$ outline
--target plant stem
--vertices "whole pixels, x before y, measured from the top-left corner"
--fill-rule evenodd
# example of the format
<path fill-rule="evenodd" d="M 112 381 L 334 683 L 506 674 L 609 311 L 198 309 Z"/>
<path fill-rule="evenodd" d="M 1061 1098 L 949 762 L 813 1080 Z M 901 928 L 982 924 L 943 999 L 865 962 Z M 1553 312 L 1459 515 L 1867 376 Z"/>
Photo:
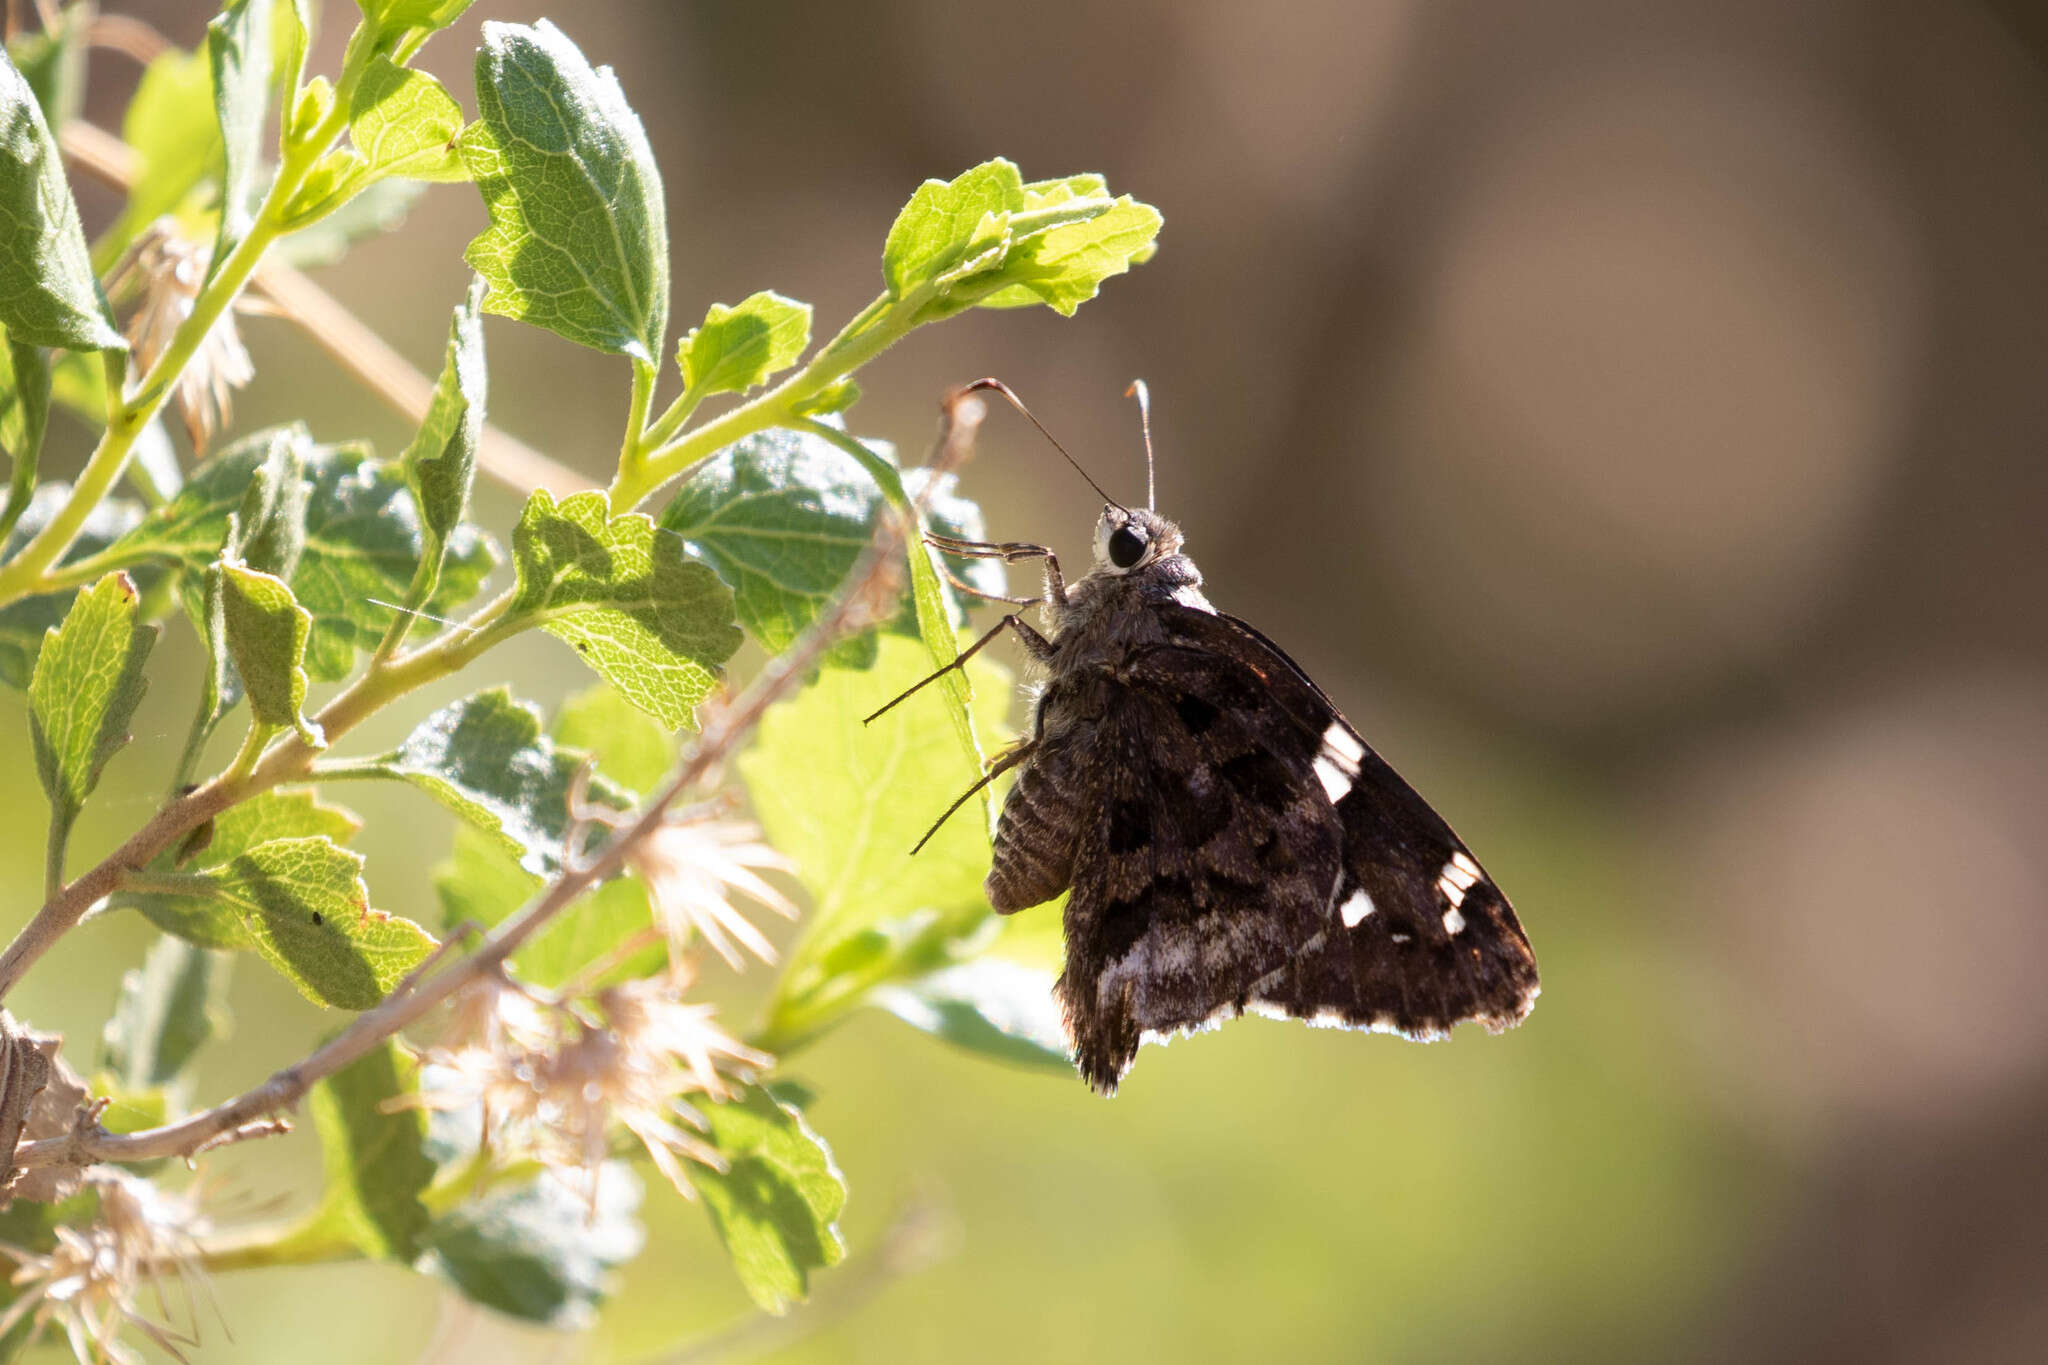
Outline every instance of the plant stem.
<path fill-rule="evenodd" d="M 607 494 L 614 515 L 632 509 L 666 482 L 710 454 L 746 436 L 785 423 L 803 403 L 880 354 L 914 328 L 914 317 L 929 297 L 922 288 L 898 300 L 882 294 L 870 303 L 804 366 L 773 389 L 722 414 L 685 435 L 665 442 L 630 463 L 624 460 Z M 687 392 L 649 431 L 666 432 L 681 424 L 676 409 L 691 400 Z"/>
<path fill-rule="evenodd" d="M 664 825 L 669 807 L 687 790 L 723 764 L 771 705 L 797 686 L 830 647 L 847 634 L 876 625 L 888 609 L 898 578 L 894 565 L 906 532 L 902 518 L 885 518 L 864 561 L 855 569 L 833 608 L 817 620 L 788 652 L 771 661 L 739 699 L 709 716 L 696 742 L 660 790 L 591 856 L 566 868 L 541 894 L 497 927 L 477 950 L 442 967 L 457 939 L 450 939 L 386 998 L 304 1059 L 233 1099 L 169 1125 L 118 1135 L 89 1124 L 76 1125 L 66 1134 L 21 1145 L 13 1162 L 20 1170 L 54 1164 L 126 1163 L 192 1153 L 229 1135 L 255 1132 L 251 1126 L 298 1103 L 315 1083 L 354 1062 L 469 985 L 500 971 L 514 952 L 586 891 L 619 871 L 630 851 Z M 304 769 L 312 751 L 294 735 L 274 749 L 247 782 L 262 783 L 274 768 Z M 161 813 L 144 832 L 172 823 L 172 808 L 221 802 L 220 784 L 213 784 Z M 0 959 L 0 990 L 20 975 L 19 938 Z M 148 859 L 132 856 L 141 834 L 103 867 L 139 867 Z M 382 674 L 366 674 L 363 685 L 406 667 L 400 659 Z M 74 923 L 90 900 L 69 917 Z"/>
<path fill-rule="evenodd" d="M 0 999 L 89 909 L 116 889 L 127 875 L 143 869 L 193 829 L 243 801 L 304 774 L 319 752 L 296 732 L 290 732 L 243 769 L 240 760 L 228 771 L 165 804 L 150 821 L 92 869 L 51 896 L 0 955 Z M 462 626 L 451 629 L 431 643 L 368 670 L 329 701 L 312 721 L 331 743 L 392 701 L 438 678 L 457 671 L 511 631 L 486 628 L 503 616 L 510 601 L 509 590 Z"/>
<path fill-rule="evenodd" d="M 246 236 L 237 243 L 194 300 L 193 308 L 144 378 L 132 399 L 119 402 L 119 388 L 109 390 L 110 419 L 99 443 L 76 480 L 67 501 L 50 520 L 0 571 L 0 606 L 31 593 L 50 591 L 45 575 L 61 559 L 121 473 L 138 437 L 165 404 L 179 376 L 249 279 L 269 246 L 281 235 L 285 210 L 315 164 L 346 127 L 348 99 L 366 63 L 368 44 L 358 41 L 365 28 L 358 26 L 331 112 L 303 141 L 289 148 Z"/>

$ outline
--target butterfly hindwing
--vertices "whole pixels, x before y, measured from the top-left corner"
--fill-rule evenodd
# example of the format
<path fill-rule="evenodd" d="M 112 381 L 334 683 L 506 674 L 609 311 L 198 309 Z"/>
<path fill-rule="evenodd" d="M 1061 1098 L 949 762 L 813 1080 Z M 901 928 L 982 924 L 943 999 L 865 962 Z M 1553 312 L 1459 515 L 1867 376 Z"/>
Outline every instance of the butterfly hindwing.
<path fill-rule="evenodd" d="M 1362 742 L 1329 701 L 1279 649 L 1236 619 L 1166 600 L 1146 604 L 1153 617 L 1107 665 L 1056 672 L 1039 703 L 1037 732 L 1003 811 L 988 891 L 1001 911 L 1038 903 L 1073 883 L 1066 912 L 1067 966 L 1058 988 L 1080 1069 L 1095 1089 L 1112 1091 L 1146 1035 L 1170 1035 L 1251 1009 L 1434 1038 L 1463 1018 L 1503 1027 L 1518 1020 L 1535 993 L 1534 963 L 1511 909 L 1441 819 Z"/>
<path fill-rule="evenodd" d="M 1299 779 L 1306 767 L 1305 746 L 1274 745 L 1287 720 L 1251 671 L 1198 650 L 1160 645 L 1132 658 L 1125 681 L 1107 681 L 1095 747 L 1097 787 L 1084 802 L 1074 885 L 1066 910 L 1067 965 L 1058 989 L 1082 1074 L 1098 1089 L 1112 1089 L 1144 1036 L 1172 1034 L 1232 1015 L 1311 961 L 1301 950 L 1321 929 L 1338 872 L 1342 830 L 1331 808 Z"/>

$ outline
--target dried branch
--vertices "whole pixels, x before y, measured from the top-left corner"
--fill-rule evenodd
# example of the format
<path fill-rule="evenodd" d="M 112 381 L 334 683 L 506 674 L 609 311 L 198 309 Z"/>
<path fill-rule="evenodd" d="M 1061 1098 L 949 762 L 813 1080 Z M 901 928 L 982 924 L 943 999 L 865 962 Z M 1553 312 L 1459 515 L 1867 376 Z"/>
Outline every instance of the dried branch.
<path fill-rule="evenodd" d="M 594 853 L 570 864 L 542 893 L 494 930 L 475 953 L 438 970 L 455 936 L 384 1000 L 315 1052 L 238 1097 L 175 1123 L 127 1134 L 110 1134 L 94 1123 L 80 1123 L 69 1135 L 23 1144 L 14 1161 L 22 1169 L 54 1164 L 85 1165 L 192 1155 L 228 1135 L 261 1136 L 265 1123 L 298 1103 L 314 1084 L 357 1060 L 472 984 L 497 974 L 518 948 L 589 889 L 620 872 L 630 852 L 662 825 L 675 801 L 722 765 L 772 704 L 796 687 L 840 638 L 884 622 L 902 586 L 902 552 L 913 523 L 892 508 L 884 514 L 868 552 L 833 605 L 789 650 L 771 661 L 737 699 L 714 710 L 666 783 Z M 956 392 L 946 403 L 934 468 L 947 470 L 964 458 L 983 413 L 980 401 Z M 5 959 L 0 957 L 0 987 L 5 987 Z"/>

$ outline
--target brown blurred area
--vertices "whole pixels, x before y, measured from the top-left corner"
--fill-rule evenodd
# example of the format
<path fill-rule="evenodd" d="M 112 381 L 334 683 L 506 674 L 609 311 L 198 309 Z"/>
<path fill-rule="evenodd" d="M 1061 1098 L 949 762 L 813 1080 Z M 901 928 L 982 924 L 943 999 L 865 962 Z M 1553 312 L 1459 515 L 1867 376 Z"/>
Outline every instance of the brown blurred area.
<path fill-rule="evenodd" d="M 1400 767 L 1495 839 L 1534 841 L 1486 794 L 1498 770 L 1543 800 L 1585 803 L 1623 833 L 1621 919 L 1574 924 L 1569 867 L 1523 913 L 1534 937 L 1627 933 L 1655 945 L 1638 990 L 1677 1066 L 1699 1069 L 1698 1112 L 1768 1187 L 1657 1354 L 1706 1361 L 2048 1360 L 2048 181 L 2048 17 L 2027 4 L 1374 0 L 1369 3 L 682 3 L 479 4 L 425 59 L 473 110 L 467 62 L 481 19 L 554 17 L 594 60 L 613 64 L 646 122 L 669 189 L 677 329 L 711 303 L 770 287 L 814 302 L 828 328 L 876 291 L 881 233 L 914 184 L 1001 153 L 1037 176 L 1095 169 L 1165 212 L 1160 254 L 1066 322 L 1045 312 L 977 314 L 913 338 L 871 369 L 853 425 L 916 450 L 944 388 L 989 372 L 1005 378 L 1111 490 L 1136 495 L 1143 469 L 1127 381 L 1151 383 L 1162 511 L 1180 520 L 1217 600 L 1287 645 Z M 322 280 L 423 367 L 433 362 L 481 209 L 460 186 L 436 187 L 400 234 L 362 248 Z M 626 378 L 616 362 L 496 321 L 489 332 L 496 423 L 598 477 L 616 446 Z M 996 417 L 969 480 L 998 533 L 1082 553 L 1095 504 L 1020 422 Z M 319 379 L 250 393 L 243 428 L 307 409 L 322 435 L 406 433 L 279 323 L 245 325 L 265 367 Z M 123 5 L 192 44 L 209 5 Z M 349 6 L 329 0 L 328 64 Z M 1529 1028 L 1573 985 L 1554 976 Z"/>

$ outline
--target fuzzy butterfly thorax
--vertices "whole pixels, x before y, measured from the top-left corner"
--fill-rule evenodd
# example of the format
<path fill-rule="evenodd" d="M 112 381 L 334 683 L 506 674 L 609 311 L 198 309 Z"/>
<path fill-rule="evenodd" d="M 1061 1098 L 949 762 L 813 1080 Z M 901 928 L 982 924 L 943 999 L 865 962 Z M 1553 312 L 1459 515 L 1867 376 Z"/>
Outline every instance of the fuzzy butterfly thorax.
<path fill-rule="evenodd" d="M 1249 1011 L 1434 1040 L 1468 1019 L 1497 1032 L 1521 1021 L 1539 990 L 1533 954 L 1511 907 L 1449 825 L 1369 747 L 1301 668 L 1252 627 L 1211 607 L 1178 528 L 1149 510 L 1108 506 L 1097 525 L 1090 571 L 1069 585 L 1050 551 L 1037 545 L 947 543 L 956 552 L 1045 560 L 1044 635 L 1013 615 L 1005 619 L 1042 673 L 1028 733 L 993 769 L 1018 775 L 1003 804 L 986 891 L 998 912 L 1013 913 L 1065 893 L 1066 966 L 1056 988 L 1079 1071 L 1095 1090 L 1113 1092 L 1143 1042 L 1206 1027 Z"/>

